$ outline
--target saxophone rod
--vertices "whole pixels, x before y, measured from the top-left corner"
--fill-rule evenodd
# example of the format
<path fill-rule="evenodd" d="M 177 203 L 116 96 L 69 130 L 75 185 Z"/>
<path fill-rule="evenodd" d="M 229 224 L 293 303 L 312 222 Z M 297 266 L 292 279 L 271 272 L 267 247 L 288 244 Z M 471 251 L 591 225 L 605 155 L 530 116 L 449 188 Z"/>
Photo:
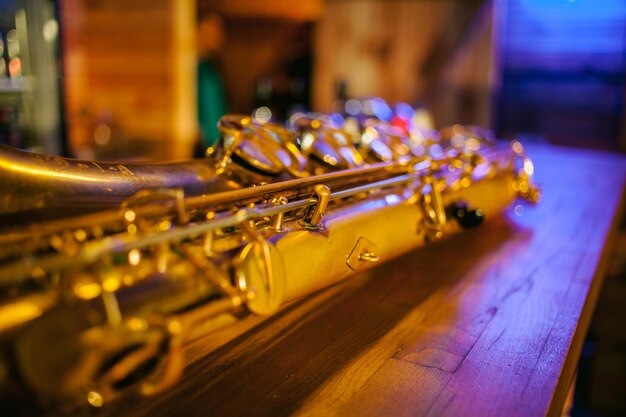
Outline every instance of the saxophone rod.
<path fill-rule="evenodd" d="M 377 163 L 336 172 L 331 172 L 314 176 L 293 179 L 232 190 L 213 193 L 188 196 L 184 198 L 185 207 L 189 209 L 205 208 L 222 204 L 229 204 L 265 195 L 296 190 L 323 182 L 327 183 L 337 181 L 357 180 L 372 175 L 388 174 L 392 175 L 406 170 L 408 164 L 402 164 L 395 161 Z M 82 215 L 69 219 L 47 221 L 43 226 L 47 232 L 72 228 L 88 227 L 90 225 L 114 222 L 121 220 L 121 211 L 116 208 Z M 150 205 L 131 207 L 140 217 L 161 216 L 171 213 L 176 209 L 172 201 L 165 201 L 158 205 Z M 41 232 L 42 224 L 33 224 L 24 234 L 28 235 L 33 231 Z"/>
<path fill-rule="evenodd" d="M 331 172 L 314 176 L 294 179 L 228 191 L 184 197 L 184 204 L 187 209 L 197 209 L 224 204 L 228 204 L 265 195 L 293 191 L 321 183 L 327 184 L 336 181 L 356 180 L 373 175 L 387 174 L 392 175 L 404 172 L 408 169 L 409 164 L 405 162 L 387 161 L 336 172 Z M 76 216 L 72 219 L 52 220 L 30 226 L 24 232 L 9 231 L 5 237 L 0 237 L 1 244 L 8 243 L 23 236 L 29 237 L 33 231 L 50 233 L 70 229 L 76 229 L 89 226 L 120 221 L 122 217 L 119 209 L 108 209 L 103 211 Z M 171 201 L 165 201 L 161 204 L 132 207 L 139 217 L 155 217 L 172 213 L 175 209 L 175 204 Z M 483 156 L 489 157 L 493 154 L 502 153 L 508 146 L 503 144 L 483 150 Z M 431 165 L 428 161 L 422 161 L 415 166 Z"/>
<path fill-rule="evenodd" d="M 192 223 L 169 230 L 156 232 L 141 236 L 133 236 L 123 233 L 95 242 L 87 243 L 76 256 L 68 257 L 62 254 L 45 255 L 38 258 L 30 256 L 20 259 L 0 268 L 0 285 L 4 286 L 13 284 L 31 276 L 35 267 L 47 272 L 52 272 L 71 267 L 83 266 L 93 262 L 108 253 L 129 251 L 133 249 L 139 249 L 165 242 L 197 237 L 202 234 L 222 228 L 233 227 L 246 221 L 308 207 L 317 203 L 317 197 L 310 197 L 280 205 L 263 204 L 253 207 L 242 208 L 233 214 L 221 213 L 210 221 L 199 224 Z M 424 161 L 415 165 L 413 172 L 383 180 L 331 193 L 330 201 L 341 199 L 377 189 L 387 188 L 408 183 L 428 174 L 431 167 L 430 161 Z M 283 191 L 288 188 L 323 183 L 324 177 L 334 178 L 341 173 L 331 173 L 312 178 L 299 179 L 218 194 L 219 200 L 223 198 L 222 194 L 240 193 L 262 195 Z M 364 170 L 378 171 L 381 167 L 386 169 L 394 165 L 384 164 L 354 170 L 360 173 Z M 193 198 L 212 197 L 210 196 L 201 196 Z M 120 216 L 117 210 L 115 215 Z"/>
<path fill-rule="evenodd" d="M 61 254 L 48 255 L 35 259 L 30 256 L 19 260 L 0 269 L 0 284 L 5 285 L 16 283 L 32 274 L 34 268 L 38 267 L 49 272 L 70 267 L 82 266 L 92 262 L 104 255 L 111 252 L 121 252 L 144 248 L 159 243 L 196 237 L 204 233 L 222 228 L 232 227 L 246 221 L 308 207 L 317 203 L 316 196 L 279 205 L 264 204 L 251 208 L 242 208 L 234 214 L 218 214 L 213 220 L 200 224 L 190 224 L 170 230 L 137 237 L 127 235 L 108 238 L 97 242 L 87 243 L 76 257 L 68 257 Z M 337 200 L 375 189 L 387 188 L 407 183 L 414 180 L 425 173 L 419 173 L 407 174 L 385 180 L 348 189 L 331 194 L 330 200 Z"/>

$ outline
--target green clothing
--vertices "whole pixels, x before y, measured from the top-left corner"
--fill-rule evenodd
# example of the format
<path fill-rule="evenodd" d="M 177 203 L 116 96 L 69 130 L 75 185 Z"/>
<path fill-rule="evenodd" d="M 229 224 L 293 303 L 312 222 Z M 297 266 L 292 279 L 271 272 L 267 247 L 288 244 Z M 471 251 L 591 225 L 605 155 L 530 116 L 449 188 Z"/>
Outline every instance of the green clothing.
<path fill-rule="evenodd" d="M 197 75 L 198 87 L 198 118 L 202 145 L 205 147 L 211 146 L 216 143 L 220 135 L 217 126 L 218 121 L 223 115 L 227 113 L 227 107 L 222 82 L 213 61 L 205 59 L 198 61 L 198 71 Z"/>

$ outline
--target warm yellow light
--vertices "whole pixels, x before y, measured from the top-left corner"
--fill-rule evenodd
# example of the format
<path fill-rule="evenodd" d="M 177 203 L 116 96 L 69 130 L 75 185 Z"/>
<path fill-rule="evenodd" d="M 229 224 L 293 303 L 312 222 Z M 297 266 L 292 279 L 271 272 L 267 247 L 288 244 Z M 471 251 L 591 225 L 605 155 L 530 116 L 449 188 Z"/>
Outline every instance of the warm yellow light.
<path fill-rule="evenodd" d="M 366 128 L 362 136 L 361 141 L 364 145 L 368 145 L 378 136 L 378 132 L 371 126 Z"/>
<path fill-rule="evenodd" d="M 479 150 L 480 146 L 480 142 L 478 139 L 471 137 L 467 139 L 465 144 L 468 150 L 473 151 L 475 152 Z"/>
<path fill-rule="evenodd" d="M 532 176 L 534 173 L 534 166 L 531 160 L 530 159 L 526 159 L 525 161 L 524 159 L 524 172 L 527 174 L 525 175 Z"/>
<path fill-rule="evenodd" d="M 98 407 L 98 408 L 103 406 L 103 398 L 101 394 L 95 391 L 90 391 L 87 396 L 87 399 L 90 405 L 94 407 Z"/>
<path fill-rule="evenodd" d="M 133 276 L 129 274 L 125 274 L 123 278 L 123 281 L 124 285 L 129 286 L 133 284 L 134 282 Z"/>
<path fill-rule="evenodd" d="M 124 213 L 124 217 L 127 222 L 133 222 L 136 218 L 136 213 L 132 210 L 128 210 Z"/>
<path fill-rule="evenodd" d="M 182 324 L 180 321 L 176 320 L 171 320 L 167 325 L 168 331 L 172 334 L 178 334 L 182 332 L 183 328 Z"/>
<path fill-rule="evenodd" d="M 259 122 L 264 123 L 268 122 L 271 118 L 272 116 L 272 113 L 268 106 L 262 106 L 264 107 L 260 107 L 254 111 L 254 116 Z"/>
<path fill-rule="evenodd" d="M 26 301 L 22 301 L 0 307 L 0 332 L 22 323 L 29 321 L 40 316 L 43 312 L 39 306 L 33 303 Z"/>
<path fill-rule="evenodd" d="M 74 232 L 74 236 L 77 241 L 82 242 L 86 240 L 87 239 L 87 235 L 86 231 L 82 229 L 79 229 Z"/>
<path fill-rule="evenodd" d="M 119 279 L 115 277 L 109 277 L 103 281 L 102 286 L 103 290 L 107 292 L 113 292 L 117 291 L 120 287 L 120 283 L 121 284 Z"/>
<path fill-rule="evenodd" d="M 306 151 L 307 150 L 312 146 L 315 140 L 315 139 L 314 135 L 308 132 L 303 135 L 302 139 L 301 148 Z"/>
<path fill-rule="evenodd" d="M 141 252 L 137 249 L 133 249 L 129 252 L 128 256 L 128 260 L 131 265 L 135 266 L 139 264 L 141 260 Z"/>
<path fill-rule="evenodd" d="M 434 125 L 433 118 L 429 111 L 422 109 L 416 109 L 413 117 L 415 124 L 421 128 L 426 129 L 434 129 Z"/>
<path fill-rule="evenodd" d="M 524 182 L 520 182 L 519 185 L 519 189 L 520 193 L 525 194 L 529 191 L 529 187 L 528 183 Z"/>
<path fill-rule="evenodd" d="M 134 331 L 143 331 L 147 329 L 148 325 L 146 321 L 140 318 L 134 317 L 128 320 L 127 324 L 128 328 Z"/>
<path fill-rule="evenodd" d="M 100 295 L 102 290 L 101 286 L 97 283 L 92 281 L 88 281 L 86 282 L 78 282 L 74 287 L 74 292 L 77 297 L 81 299 L 86 300 L 92 299 Z"/>
<path fill-rule="evenodd" d="M 524 149 L 522 144 L 518 141 L 513 141 L 511 145 L 511 146 L 513 150 L 516 154 L 521 155 L 524 153 Z"/>
<path fill-rule="evenodd" d="M 40 168 L 18 165 L 10 161 L 4 160 L 0 160 L 0 169 L 37 176 L 57 178 L 81 181 L 98 182 L 103 182 L 108 180 L 105 178 L 99 178 L 69 173 L 50 170 L 47 168 Z"/>
<path fill-rule="evenodd" d="M 337 164 L 337 159 L 334 157 L 330 155 L 325 155 L 322 159 L 330 165 L 333 166 Z"/>

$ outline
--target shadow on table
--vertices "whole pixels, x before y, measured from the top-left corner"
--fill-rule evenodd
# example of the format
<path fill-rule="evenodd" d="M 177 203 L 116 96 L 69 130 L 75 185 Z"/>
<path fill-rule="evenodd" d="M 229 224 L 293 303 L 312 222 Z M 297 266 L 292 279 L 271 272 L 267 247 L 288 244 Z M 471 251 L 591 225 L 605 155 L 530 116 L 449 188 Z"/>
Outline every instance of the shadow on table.
<path fill-rule="evenodd" d="M 525 234 L 502 217 L 479 228 L 424 247 L 360 274 L 331 289 L 314 294 L 290 305 L 273 316 L 188 366 L 186 374 L 180 384 L 161 396 L 145 401 L 122 400 L 110 405 L 105 411 L 115 415 L 124 414 L 157 416 L 162 415 L 209 416 L 263 415 L 288 416 L 300 409 L 305 400 L 334 375 L 348 365 L 382 338 L 412 311 L 439 290 L 454 286 L 469 270 L 512 237 Z M 455 320 L 455 313 L 450 311 L 450 320 Z"/>

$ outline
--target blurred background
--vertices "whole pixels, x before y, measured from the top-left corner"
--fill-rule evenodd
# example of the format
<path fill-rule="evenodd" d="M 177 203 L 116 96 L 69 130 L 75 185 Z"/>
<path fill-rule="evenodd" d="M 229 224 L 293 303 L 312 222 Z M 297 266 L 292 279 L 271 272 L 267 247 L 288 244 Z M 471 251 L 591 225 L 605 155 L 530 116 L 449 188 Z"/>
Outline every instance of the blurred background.
<path fill-rule="evenodd" d="M 128 159 L 173 159 L 190 157 L 196 147 L 216 140 L 215 122 L 223 112 L 252 113 L 282 121 L 296 110 L 354 112 L 357 99 L 376 96 L 389 101 L 425 106 L 433 111 L 437 127 L 458 122 L 490 126 L 500 135 L 530 136 L 557 144 L 609 150 L 625 149 L 624 103 L 626 64 L 626 0 L 301 0 L 296 2 L 287 0 L 135 0 L 0 0 L 0 143 L 81 158 Z"/>
<path fill-rule="evenodd" d="M 403 102 L 432 110 L 437 127 L 458 123 L 478 124 L 494 129 L 498 135 L 569 146 L 614 151 L 626 150 L 625 98 L 626 58 L 626 0 L 227 0 L 0 0 L 0 143 L 46 153 L 91 159 L 158 160 L 188 158 L 217 139 L 216 122 L 224 112 L 254 114 L 261 119 L 284 120 L 297 111 L 359 112 L 367 97 L 379 97 L 391 103 Z M 626 335 L 620 327 L 626 318 L 626 238 L 623 232 L 581 363 L 574 415 L 626 415 Z"/>

